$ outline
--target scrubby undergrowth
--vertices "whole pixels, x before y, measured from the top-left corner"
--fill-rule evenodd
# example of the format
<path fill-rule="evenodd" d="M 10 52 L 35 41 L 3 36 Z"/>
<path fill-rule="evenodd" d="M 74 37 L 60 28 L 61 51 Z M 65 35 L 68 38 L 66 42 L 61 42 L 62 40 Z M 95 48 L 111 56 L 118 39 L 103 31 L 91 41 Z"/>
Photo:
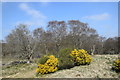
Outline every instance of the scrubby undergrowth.
<path fill-rule="evenodd" d="M 81 66 L 76 66 L 72 68 L 68 69 L 60 70 L 54 73 L 46 74 L 42 76 L 38 76 L 40 77 L 51 78 L 99 78 L 97 77 L 104 78 L 118 78 L 116 77 L 120 76 L 120 74 L 115 72 L 116 71 L 113 71 L 111 70 L 112 66 L 112 62 L 117 59 L 118 55 L 96 55 L 92 56 L 93 58 L 93 60 L 90 65 L 84 66 L 85 65 Z M 22 67 L 16 66 L 8 68 L 3 68 L 2 70 L 3 76 L 1 77 L 12 78 L 36 78 L 35 74 L 35 70 L 37 66 L 37 65 L 34 64 L 36 63 L 32 63 L 28 65 L 21 65 Z M 17 69 L 15 68 L 17 67 Z"/>
<path fill-rule="evenodd" d="M 119 56 L 115 55 L 96 55 L 92 57 L 94 58 L 92 59 L 94 59 L 92 63 L 91 61 L 91 64 L 87 66 L 86 65 L 80 66 L 76 66 L 73 68 L 64 70 L 58 71 L 52 74 L 48 74 L 41 77 L 54 78 L 77 78 L 75 77 L 80 78 L 118 78 L 119 75 L 120 77 L 120 74 L 116 73 L 116 72 L 111 70 L 112 66 L 112 62 Z"/>

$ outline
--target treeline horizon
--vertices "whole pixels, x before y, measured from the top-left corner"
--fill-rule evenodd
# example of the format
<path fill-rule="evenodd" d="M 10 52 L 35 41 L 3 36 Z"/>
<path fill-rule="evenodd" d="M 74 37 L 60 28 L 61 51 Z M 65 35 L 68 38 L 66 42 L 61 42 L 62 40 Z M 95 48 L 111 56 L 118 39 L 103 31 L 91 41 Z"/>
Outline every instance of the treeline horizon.
<path fill-rule="evenodd" d="M 84 49 L 88 51 L 88 53 L 92 55 L 97 54 L 118 54 L 119 47 L 118 40 L 119 39 L 118 37 L 108 38 L 103 37 L 98 34 L 96 30 L 92 28 L 86 23 L 81 22 L 78 20 L 69 20 L 67 21 L 49 21 L 46 27 L 46 30 L 42 27 L 36 29 L 32 31 L 31 31 L 27 28 L 28 26 L 24 24 L 20 24 L 4 39 L 5 43 L 2 43 L 2 55 L 3 57 L 10 56 L 18 58 L 30 59 L 35 57 L 39 57 L 46 54 L 56 54 L 61 50 L 66 48 L 75 49 Z"/>

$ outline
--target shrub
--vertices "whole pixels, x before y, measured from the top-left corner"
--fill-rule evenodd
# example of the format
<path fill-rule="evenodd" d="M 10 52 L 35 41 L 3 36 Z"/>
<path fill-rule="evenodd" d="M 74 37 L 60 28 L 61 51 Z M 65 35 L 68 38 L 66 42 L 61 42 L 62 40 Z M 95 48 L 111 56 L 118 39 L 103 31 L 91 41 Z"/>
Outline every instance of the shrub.
<path fill-rule="evenodd" d="M 73 63 L 72 58 L 69 54 L 71 53 L 72 49 L 70 48 L 64 48 L 66 49 L 61 49 L 57 54 L 58 59 L 59 57 L 59 63 L 58 68 L 61 69 L 66 69 L 70 68 L 74 66 L 74 61 Z"/>
<path fill-rule="evenodd" d="M 48 57 L 45 59 L 46 60 L 44 64 L 38 64 L 38 68 L 36 69 L 36 72 L 39 74 L 40 73 L 40 74 L 46 74 L 46 73 L 54 72 L 58 70 L 58 67 L 57 66 L 58 66 L 58 59 L 57 58 L 55 58 L 55 56 L 51 55 L 50 56 L 45 56 Z M 44 58 L 43 59 L 44 59 Z M 48 58 L 48 59 L 47 58 Z M 47 60 L 46 59 L 47 59 Z"/>
<path fill-rule="evenodd" d="M 38 61 L 38 64 L 43 64 L 49 59 L 48 56 L 44 55 L 46 56 L 42 56 Z"/>
<path fill-rule="evenodd" d="M 113 68 L 116 72 L 120 72 L 120 59 L 118 59 L 114 61 L 113 64 Z"/>
<path fill-rule="evenodd" d="M 90 63 L 92 60 L 91 56 L 87 53 L 88 52 L 83 49 L 78 50 L 74 49 L 71 53 L 70 55 L 73 59 L 72 60 L 74 61 L 75 65 L 83 65 L 90 64 Z"/>

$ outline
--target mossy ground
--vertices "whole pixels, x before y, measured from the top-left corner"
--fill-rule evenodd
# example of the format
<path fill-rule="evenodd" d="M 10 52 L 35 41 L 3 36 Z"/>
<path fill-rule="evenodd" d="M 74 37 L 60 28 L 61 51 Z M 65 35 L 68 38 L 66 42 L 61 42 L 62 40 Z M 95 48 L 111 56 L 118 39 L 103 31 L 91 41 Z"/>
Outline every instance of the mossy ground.
<path fill-rule="evenodd" d="M 3 66 L 2 71 L 2 77 L 9 78 L 39 78 L 37 77 L 41 78 L 39 77 L 50 78 L 116 78 L 120 77 L 120 74 L 115 72 L 116 71 L 113 71 L 111 70 L 112 66 L 112 62 L 117 59 L 118 55 L 94 55 L 93 57 L 92 55 L 93 61 L 90 65 L 80 66 L 76 66 L 72 68 L 68 69 L 60 70 L 54 73 L 52 73 L 41 76 L 36 77 L 35 74 L 35 70 L 37 66 L 37 64 L 35 63 L 27 64 L 23 64 L 15 66 L 10 67 L 8 68 L 4 68 Z"/>

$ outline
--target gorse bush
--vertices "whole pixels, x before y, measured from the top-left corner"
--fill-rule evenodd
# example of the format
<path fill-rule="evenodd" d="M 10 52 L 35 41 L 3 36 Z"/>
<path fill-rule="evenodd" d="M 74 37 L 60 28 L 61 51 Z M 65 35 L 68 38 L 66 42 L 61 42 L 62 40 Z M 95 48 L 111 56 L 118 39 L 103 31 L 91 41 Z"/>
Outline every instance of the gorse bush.
<path fill-rule="evenodd" d="M 38 61 L 38 64 L 43 64 L 49 59 L 47 55 L 44 55 L 46 56 L 42 56 Z"/>
<path fill-rule="evenodd" d="M 36 70 L 37 73 L 44 74 L 54 72 L 58 70 L 59 69 L 68 69 L 74 67 L 76 65 L 81 65 L 90 64 L 90 63 L 92 60 L 91 56 L 87 53 L 88 52 L 83 49 L 79 50 L 73 49 L 75 50 L 68 48 L 64 48 L 66 49 L 61 49 L 55 56 L 53 55 L 42 56 L 44 57 L 40 58 L 39 62 L 38 67 Z"/>
<path fill-rule="evenodd" d="M 83 49 L 78 50 L 74 49 L 71 53 L 70 55 L 73 59 L 72 60 L 74 61 L 75 65 L 83 65 L 90 64 L 90 63 L 92 60 L 91 56 L 87 53 L 88 52 Z"/>
<path fill-rule="evenodd" d="M 120 72 L 120 59 L 118 59 L 114 61 L 113 64 L 113 68 L 116 72 Z"/>
<path fill-rule="evenodd" d="M 74 61 L 73 63 L 72 58 L 69 54 L 71 53 L 72 49 L 70 48 L 64 48 L 66 49 L 62 49 L 58 52 L 57 56 L 59 59 L 59 63 L 58 68 L 61 69 L 66 69 L 70 68 L 74 66 Z"/>
<path fill-rule="evenodd" d="M 47 58 L 42 58 L 45 59 L 46 61 L 43 60 L 42 64 L 41 64 L 40 63 L 38 64 L 38 68 L 36 70 L 37 73 L 39 74 L 40 73 L 40 74 L 46 74 L 46 73 L 54 72 L 58 70 L 58 67 L 57 66 L 58 66 L 58 58 L 55 58 L 55 56 L 51 55 L 50 56 L 44 56 L 47 57 Z M 43 63 L 44 61 L 45 63 Z M 48 58 L 48 59 L 47 58 Z"/>

